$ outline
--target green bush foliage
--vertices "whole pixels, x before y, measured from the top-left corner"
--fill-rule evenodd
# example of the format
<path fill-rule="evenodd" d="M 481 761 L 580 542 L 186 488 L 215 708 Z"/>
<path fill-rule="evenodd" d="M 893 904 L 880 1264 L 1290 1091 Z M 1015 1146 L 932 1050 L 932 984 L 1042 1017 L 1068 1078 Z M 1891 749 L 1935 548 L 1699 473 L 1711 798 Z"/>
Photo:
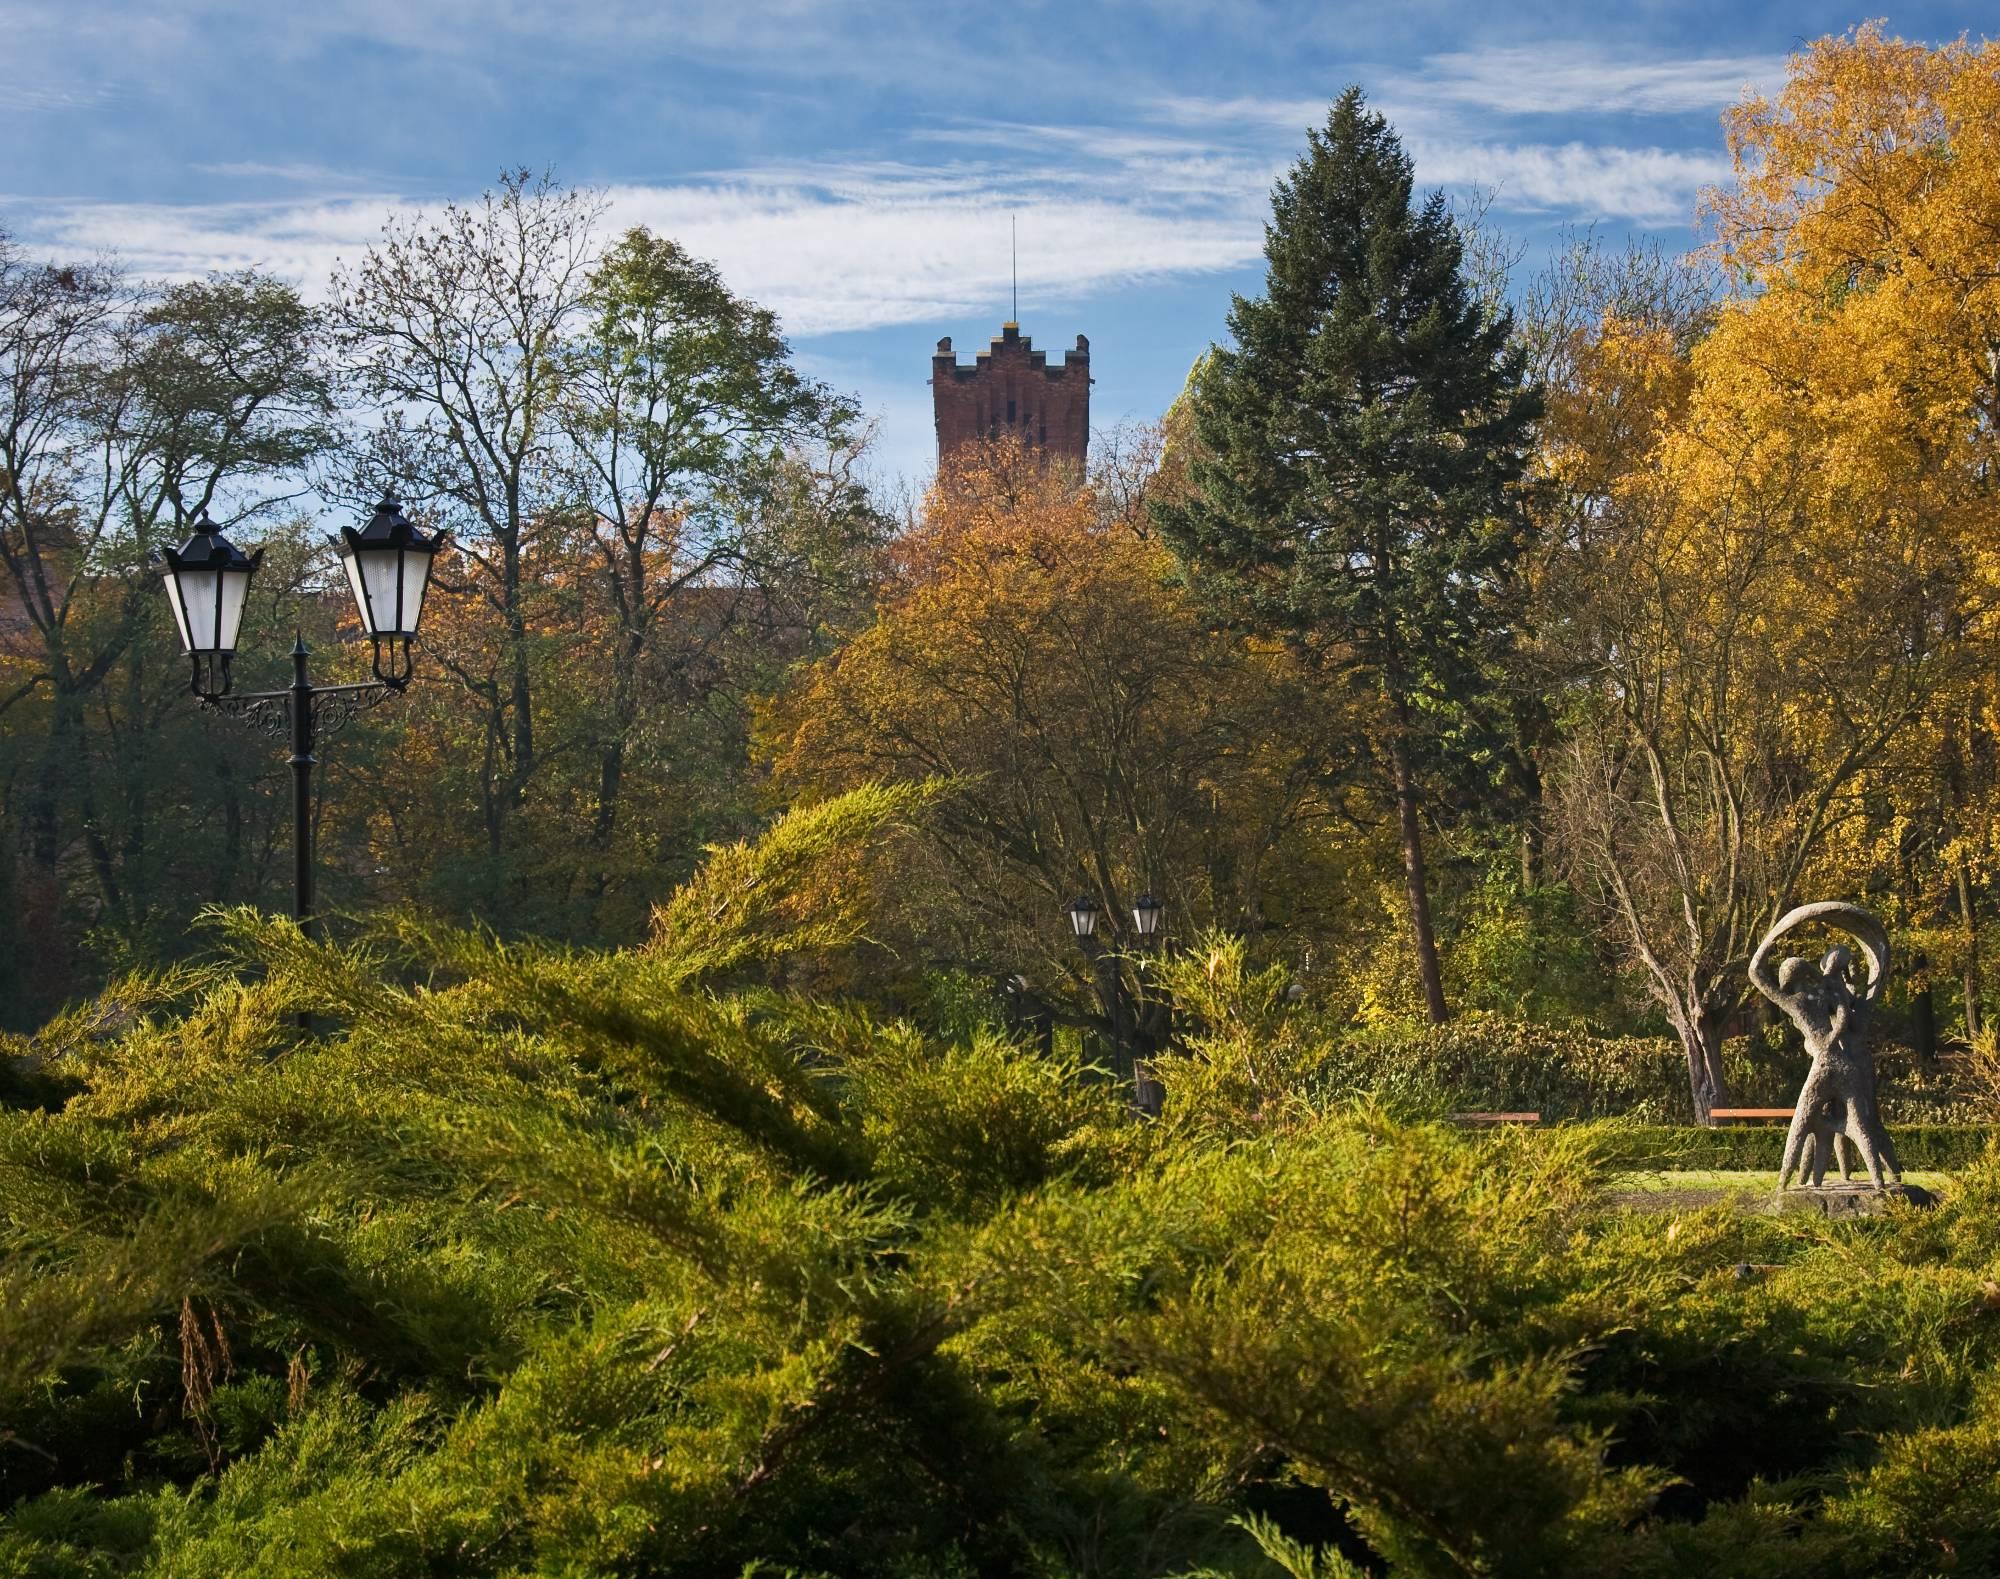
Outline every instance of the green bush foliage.
<path fill-rule="evenodd" d="M 1163 1065 L 1167 1117 L 1143 1124 L 1098 1072 L 979 1033 L 946 1044 L 856 1009 L 744 983 L 725 917 L 623 955 L 540 949 L 394 919 L 325 945 L 239 912 L 220 919 L 221 963 L 88 1005 L 14 1051 L 34 1092 L 0 1112 L 0 1573 L 38 1575 L 1641 1575 L 1845 1576 L 1991 1572 L 2000 1555 L 2000 1151 L 1970 1161 L 1938 1209 L 1852 1224 L 1610 1209 L 1634 1130 L 1598 1124 L 1480 1135 L 1298 1091 L 1280 979 L 1209 957 L 1203 1033 Z M 742 911 L 762 959 L 785 956 L 780 909 Z M 828 820 L 837 862 L 894 807 Z M 795 843 L 792 878 L 815 882 L 818 860 Z"/>

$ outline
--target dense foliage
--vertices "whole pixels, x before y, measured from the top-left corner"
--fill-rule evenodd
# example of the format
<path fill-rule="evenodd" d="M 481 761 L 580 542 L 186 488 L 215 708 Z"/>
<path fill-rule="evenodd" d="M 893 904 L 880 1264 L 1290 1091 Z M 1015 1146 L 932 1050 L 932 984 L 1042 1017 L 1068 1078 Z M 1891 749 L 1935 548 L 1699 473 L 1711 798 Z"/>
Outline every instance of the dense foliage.
<path fill-rule="evenodd" d="M 2000 1153 L 1973 1160 L 1937 1210 L 1838 1228 L 1714 1209 L 1631 1215 L 1611 1205 L 1619 1128 L 1473 1137 L 1259 1084 L 1312 1041 L 1225 948 L 1199 969 L 1202 1028 L 1172 1065 L 1168 1117 L 1146 1125 L 1090 1070 L 985 1033 L 950 1044 L 844 1006 L 740 984 L 745 966 L 853 939 L 857 918 L 785 901 L 886 856 L 913 802 L 872 793 L 787 820 L 664 907 L 652 943 L 622 955 L 546 950 L 394 920 L 321 947 L 241 911 L 217 919 L 228 964 L 129 982 L 15 1050 L 16 1105 L 0 1116 L 4 1567 L 24 1575 L 426 1573 L 1183 1574 L 1392 1573 L 1888 1575 L 1987 1570 L 1999 1521 Z"/>

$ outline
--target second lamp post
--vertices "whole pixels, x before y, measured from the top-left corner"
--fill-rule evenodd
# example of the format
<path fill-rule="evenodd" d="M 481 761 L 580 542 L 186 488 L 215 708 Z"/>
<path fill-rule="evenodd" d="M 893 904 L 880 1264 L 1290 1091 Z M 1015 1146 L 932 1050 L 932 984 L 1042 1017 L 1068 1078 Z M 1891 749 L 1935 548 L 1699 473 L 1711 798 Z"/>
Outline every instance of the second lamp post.
<path fill-rule="evenodd" d="M 294 872 L 293 917 L 308 930 L 315 914 L 311 781 L 319 738 L 391 694 L 400 694 L 413 676 L 412 651 L 435 558 L 446 541 L 444 534 L 428 534 L 404 517 L 398 500 L 388 495 L 362 529 L 343 528 L 336 543 L 364 635 L 373 644 L 371 682 L 317 686 L 307 675 L 308 648 L 301 636 L 294 641 L 292 684 L 281 690 L 235 694 L 231 671 L 250 583 L 262 559 L 262 550 L 245 555 L 202 513 L 185 545 L 159 554 L 158 564 L 191 673 L 190 688 L 204 707 L 231 714 L 289 739 L 293 780 Z"/>
<path fill-rule="evenodd" d="M 1149 1055 L 1165 1038 L 1156 1022 L 1165 1006 L 1143 993 L 1133 994 L 1126 987 L 1121 951 L 1097 935 L 1102 906 L 1087 892 L 1071 903 L 1067 913 L 1079 945 L 1098 971 L 1098 992 L 1108 1016 L 1119 1061 L 1129 1068 L 1134 1084 L 1134 1104 L 1147 1115 L 1157 1117 L 1162 1110 L 1165 1090 L 1154 1076 Z M 1134 901 L 1131 913 L 1134 934 L 1141 949 L 1150 946 L 1158 934 L 1165 913 L 1165 904 L 1148 891 Z M 1137 963 L 1142 973 L 1146 962 L 1142 956 Z"/>

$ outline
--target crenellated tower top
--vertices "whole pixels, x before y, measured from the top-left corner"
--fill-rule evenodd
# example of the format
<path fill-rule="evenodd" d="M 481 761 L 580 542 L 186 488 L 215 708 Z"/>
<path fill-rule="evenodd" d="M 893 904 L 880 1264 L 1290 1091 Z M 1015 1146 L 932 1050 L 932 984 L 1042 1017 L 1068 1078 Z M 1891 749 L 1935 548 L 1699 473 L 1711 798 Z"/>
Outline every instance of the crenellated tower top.
<path fill-rule="evenodd" d="M 1011 320 L 969 366 L 959 363 L 949 336 L 938 341 L 931 375 L 940 461 L 965 444 L 1011 435 L 1081 469 L 1086 459 L 1089 430 L 1090 352 L 1087 337 L 1078 334 L 1074 348 L 1053 366 Z"/>

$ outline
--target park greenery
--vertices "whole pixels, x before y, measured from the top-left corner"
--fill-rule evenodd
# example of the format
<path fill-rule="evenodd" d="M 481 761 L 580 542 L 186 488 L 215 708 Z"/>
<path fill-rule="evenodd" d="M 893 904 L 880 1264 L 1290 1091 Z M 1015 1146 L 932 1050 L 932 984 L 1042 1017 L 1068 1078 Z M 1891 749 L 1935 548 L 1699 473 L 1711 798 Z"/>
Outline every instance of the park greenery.
<path fill-rule="evenodd" d="M 2000 45 L 1910 46 L 1868 26 L 1803 48 L 1783 89 L 1726 117 L 1736 178 L 1704 199 L 1707 246 L 1687 259 L 1574 233 L 1532 270 L 1484 220 L 1422 193 L 1394 131 L 1356 90 L 1339 98 L 1273 196 L 1266 273 L 1155 429 L 1102 436 L 1087 477 L 1004 440 L 952 456 L 920 499 L 873 487 L 862 414 L 799 370 L 775 320 L 666 236 L 604 233 L 597 197 L 517 172 L 475 203 L 401 221 L 321 292 L 249 274 L 154 286 L 103 260 L 44 261 L 0 236 L 0 1432 L 0 1574 L 1911 1575 L 1995 1572 L 2000 1555 L 2000 1049 L 1989 1026 L 2000 770 L 1992 677 L 2000 407 Z M 366 670 L 313 512 L 358 513 L 386 488 L 453 539 L 425 616 L 422 681 L 325 752 L 316 822 L 328 918 L 312 936 L 283 919 L 289 780 L 266 741 L 197 712 L 148 557 L 204 509 L 267 551 L 241 642 L 251 683 L 303 632 L 338 678 Z M 1757 1213 L 1722 1189 L 1647 1197 L 1661 1171 L 1776 1168 L 1770 1133 L 1705 1128 L 1716 1106 L 1789 1103 L 1805 1070 L 1793 1033 L 1752 1008 L 1743 964 L 1775 916 L 1832 895 L 1884 917 L 1898 965 L 1883 1023 L 1883 1116 L 1941 1199 L 1848 1223 Z M 1085 956 L 1064 912 L 1079 893 L 1101 905 L 1101 949 Z M 1129 918 L 1142 890 L 1165 901 L 1167 940 L 1143 942 Z M 1468 1130 L 1451 1114 L 1534 1110 L 1536 1130 Z M 1133 1111 L 1138 1057 L 1166 1093 L 1156 1118 Z"/>

